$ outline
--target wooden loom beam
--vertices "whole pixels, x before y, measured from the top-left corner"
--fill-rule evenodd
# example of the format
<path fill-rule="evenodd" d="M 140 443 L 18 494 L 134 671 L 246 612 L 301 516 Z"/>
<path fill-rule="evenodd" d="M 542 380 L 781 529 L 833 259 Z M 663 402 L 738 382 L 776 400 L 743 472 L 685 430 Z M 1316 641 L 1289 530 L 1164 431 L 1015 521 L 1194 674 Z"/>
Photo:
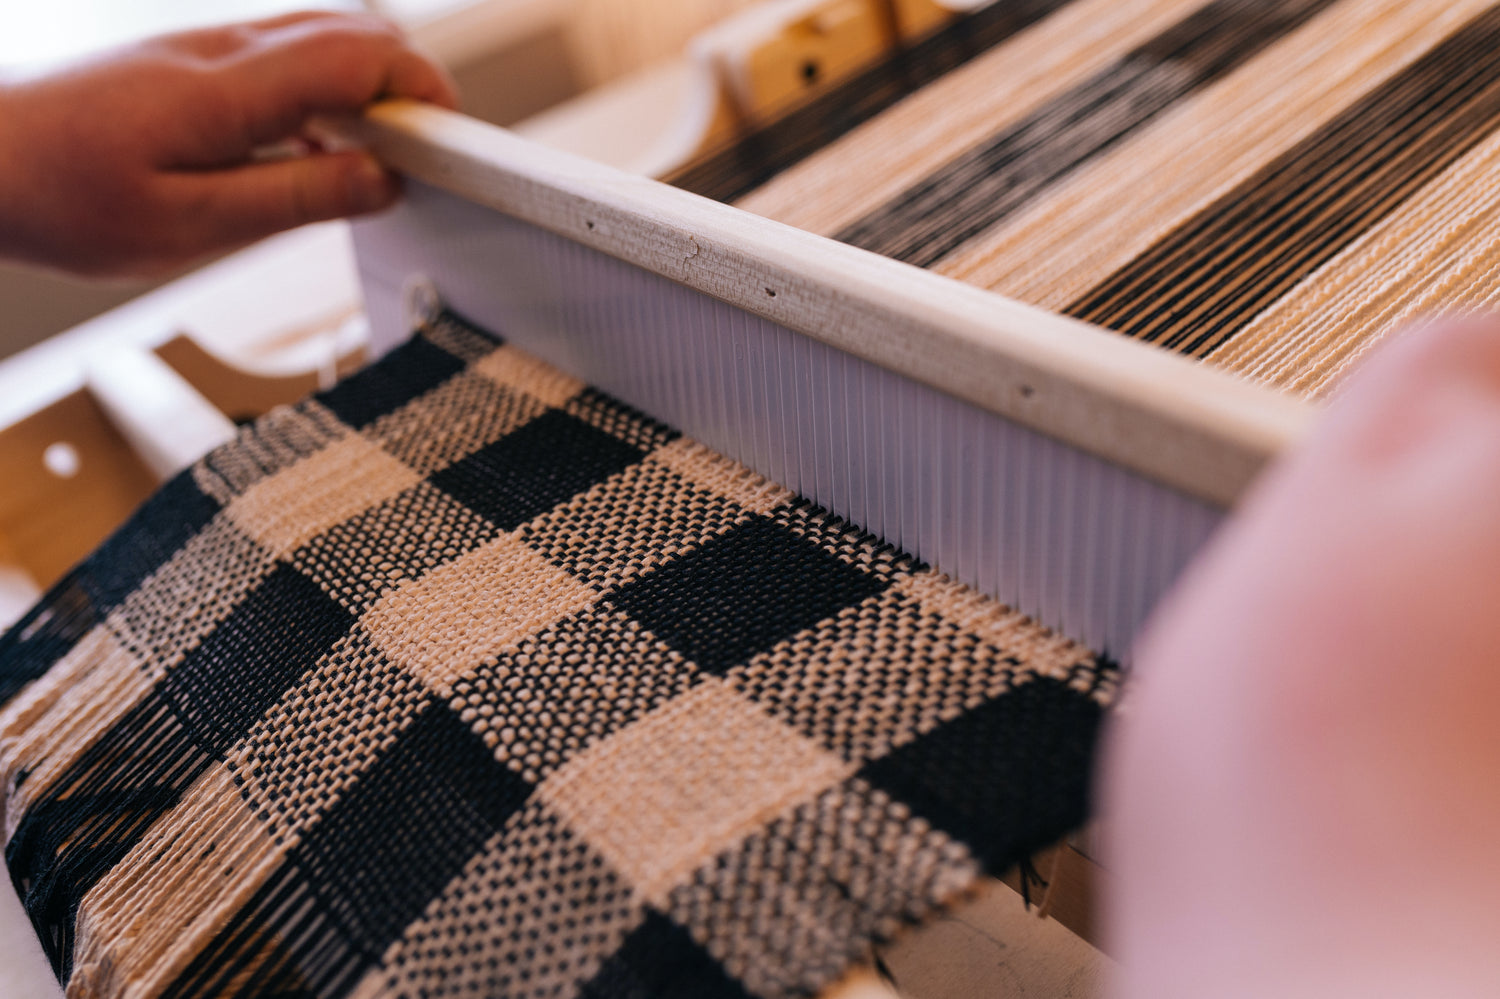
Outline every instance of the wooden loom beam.
<path fill-rule="evenodd" d="M 402 172 L 663 276 L 1121 465 L 1215 505 L 1230 506 L 1269 459 L 1302 434 L 1316 410 L 1312 406 L 1103 330 L 650 181 L 528 143 L 500 129 L 433 107 L 398 101 L 376 106 L 365 118 L 339 126 Z"/>

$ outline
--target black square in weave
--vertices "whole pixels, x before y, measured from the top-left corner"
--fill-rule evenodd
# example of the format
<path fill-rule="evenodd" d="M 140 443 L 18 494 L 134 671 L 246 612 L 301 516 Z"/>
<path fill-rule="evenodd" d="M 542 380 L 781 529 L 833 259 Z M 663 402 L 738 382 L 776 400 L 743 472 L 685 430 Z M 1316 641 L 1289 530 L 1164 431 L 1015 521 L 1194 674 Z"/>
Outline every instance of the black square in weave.
<path fill-rule="evenodd" d="M 887 584 L 849 564 L 810 541 L 762 517 L 755 517 L 665 566 L 622 587 L 609 600 L 706 671 L 719 674 L 825 618 L 881 592 Z"/>
<path fill-rule="evenodd" d="M 431 700 L 389 748 L 288 855 L 345 938 L 344 945 L 355 952 L 379 956 L 432 901 L 532 794 L 533 786 L 497 761 L 481 740 L 442 703 Z"/>
<path fill-rule="evenodd" d="M 202 746 L 215 753 L 223 753 L 253 725 L 278 699 L 352 628 L 355 619 L 313 581 L 285 564 L 277 566 L 159 685 L 160 694 L 171 703 Z"/>
<path fill-rule="evenodd" d="M 857 775 L 905 804 L 937 828 L 969 846 L 990 874 L 997 876 L 1034 851 L 1054 842 L 1060 830 L 1074 829 L 1086 819 L 1091 765 L 1102 712 L 1094 698 L 1054 679 L 1038 678 L 1009 690 L 864 766 Z"/>
<path fill-rule="evenodd" d="M 199 488 L 190 471 L 184 471 L 168 482 L 98 549 L 86 560 L 77 576 L 79 583 L 89 595 L 100 618 L 118 605 L 145 579 L 169 560 L 213 519 L 220 509 L 219 504 Z"/>
<path fill-rule="evenodd" d="M 643 457 L 643 451 L 562 411 L 549 410 L 518 429 L 431 477 L 431 483 L 504 530 L 511 530 L 632 465 Z"/>
<path fill-rule="evenodd" d="M 43 599 L 0 636 L 0 706 L 4 704 L 30 682 L 41 677 L 76 645 L 99 622 L 98 611 L 79 579 L 82 569 L 76 568 L 52 587 Z"/>
<path fill-rule="evenodd" d="M 360 429 L 422 395 L 464 369 L 466 362 L 421 337 L 414 337 L 378 362 L 347 378 L 327 391 L 318 394 L 314 397 L 352 428 Z"/>
<path fill-rule="evenodd" d="M 670 919 L 648 909 L 644 922 L 629 934 L 618 949 L 580 990 L 580 999 L 751 999 L 748 992 L 693 940 L 687 931 Z"/>

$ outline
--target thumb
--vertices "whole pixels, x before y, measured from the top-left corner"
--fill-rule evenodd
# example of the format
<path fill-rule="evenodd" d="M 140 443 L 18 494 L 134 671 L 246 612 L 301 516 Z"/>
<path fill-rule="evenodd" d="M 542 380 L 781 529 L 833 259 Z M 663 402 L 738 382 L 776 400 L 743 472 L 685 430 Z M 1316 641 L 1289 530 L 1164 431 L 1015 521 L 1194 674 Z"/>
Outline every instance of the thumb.
<path fill-rule="evenodd" d="M 303 224 L 379 210 L 390 205 L 399 194 L 399 181 L 364 151 L 323 152 L 220 170 L 177 174 L 175 179 L 184 202 L 184 241 L 197 244 L 202 252 L 234 246 Z M 184 246 L 185 252 L 194 252 L 194 247 Z"/>

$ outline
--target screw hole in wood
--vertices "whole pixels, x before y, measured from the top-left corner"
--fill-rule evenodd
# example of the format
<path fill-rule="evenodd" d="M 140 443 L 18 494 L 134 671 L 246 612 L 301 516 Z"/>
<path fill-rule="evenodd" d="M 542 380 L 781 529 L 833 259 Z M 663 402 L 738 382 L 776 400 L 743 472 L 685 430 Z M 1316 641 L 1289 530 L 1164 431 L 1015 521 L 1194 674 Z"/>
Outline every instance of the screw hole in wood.
<path fill-rule="evenodd" d="M 79 473 L 81 466 L 81 458 L 76 448 L 68 442 L 57 442 L 48 446 L 43 453 L 42 459 L 45 468 L 56 477 L 62 479 L 71 479 Z"/>

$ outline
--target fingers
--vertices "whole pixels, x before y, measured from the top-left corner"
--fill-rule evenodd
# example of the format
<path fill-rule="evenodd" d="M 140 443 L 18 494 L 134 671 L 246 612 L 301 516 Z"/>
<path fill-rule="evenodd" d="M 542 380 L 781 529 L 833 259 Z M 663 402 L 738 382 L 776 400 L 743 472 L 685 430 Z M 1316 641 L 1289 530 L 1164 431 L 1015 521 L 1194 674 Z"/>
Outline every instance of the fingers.
<path fill-rule="evenodd" d="M 374 16 L 310 12 L 288 15 L 255 23 L 184 33 L 158 42 L 169 54 L 189 57 L 175 68 L 192 74 L 178 92 L 191 104 L 177 112 L 190 125 L 174 144 L 182 151 L 175 162 L 158 163 L 161 167 L 197 168 L 235 164 L 257 148 L 298 134 L 312 115 L 357 113 L 372 102 L 387 97 L 406 97 L 452 107 L 457 105 L 456 87 L 445 71 L 412 48 L 395 24 Z"/>
<path fill-rule="evenodd" d="M 174 32 L 146 40 L 147 45 L 206 60 L 222 59 L 241 52 L 260 42 L 267 33 L 312 21 L 347 18 L 351 15 L 333 11 L 312 10 L 296 12 L 251 22 L 239 22 Z"/>
<path fill-rule="evenodd" d="M 217 171 L 179 174 L 164 179 L 166 196 L 182 221 L 179 236 L 182 244 L 174 251 L 185 256 L 249 242 L 278 231 L 313 222 L 376 211 L 390 205 L 400 193 L 398 181 L 365 152 L 323 153 Z"/>
<path fill-rule="evenodd" d="M 262 39 L 234 68 L 231 84 L 239 89 L 248 119 L 283 129 L 314 114 L 356 112 L 377 99 L 403 96 L 454 108 L 457 104 L 457 91 L 448 73 L 411 47 L 396 27 L 379 18 L 343 16 L 299 18 L 264 31 Z"/>
<path fill-rule="evenodd" d="M 396 196 L 396 182 L 362 153 L 328 153 L 306 140 L 306 125 L 315 114 L 356 113 L 374 99 L 396 96 L 455 104 L 454 88 L 445 72 L 411 48 L 394 25 L 377 17 L 301 12 L 254 23 L 186 32 L 128 46 L 56 73 L 6 87 L 0 130 L 16 142 L 0 143 L 6 185 L 0 185 L 0 253 L 91 274 L 156 273 L 286 228 L 383 207 Z M 274 162 L 256 161 L 263 149 L 285 141 L 292 157 Z"/>
<path fill-rule="evenodd" d="M 1487 945 L 1500 869 L 1492 860 L 1500 807 L 1491 787 L 1500 745 L 1488 707 L 1500 697 L 1494 654 L 1500 635 L 1494 567 L 1500 560 L 1500 528 L 1491 499 L 1500 491 L 1500 325 L 1490 318 L 1441 321 L 1406 333 L 1385 347 L 1350 381 L 1313 437 L 1264 482 L 1160 611 L 1137 650 L 1131 706 L 1114 731 L 1104 792 L 1115 838 L 1113 926 L 1126 977 L 1122 997 L 1227 994 L 1223 983 L 1250 982 L 1239 994 L 1286 995 L 1335 995 L 1370 992 L 1347 980 L 1352 969 L 1375 969 L 1379 994 L 1414 994 L 1391 986 L 1389 962 L 1439 927 L 1464 926 L 1421 952 L 1428 965 L 1483 970 L 1493 982 L 1493 952 Z M 1307 984 L 1320 972 L 1345 979 L 1339 988 Z M 1458 951 L 1447 960 L 1434 957 L 1449 940 Z M 1297 905 L 1287 906 L 1287 884 L 1296 886 Z"/>
<path fill-rule="evenodd" d="M 1500 318 L 1476 315 L 1452 318 L 1441 318 L 1419 323 L 1396 335 L 1369 358 L 1340 391 L 1340 399 L 1408 392 L 1416 386 L 1436 380 L 1470 382 L 1500 395 Z"/>

